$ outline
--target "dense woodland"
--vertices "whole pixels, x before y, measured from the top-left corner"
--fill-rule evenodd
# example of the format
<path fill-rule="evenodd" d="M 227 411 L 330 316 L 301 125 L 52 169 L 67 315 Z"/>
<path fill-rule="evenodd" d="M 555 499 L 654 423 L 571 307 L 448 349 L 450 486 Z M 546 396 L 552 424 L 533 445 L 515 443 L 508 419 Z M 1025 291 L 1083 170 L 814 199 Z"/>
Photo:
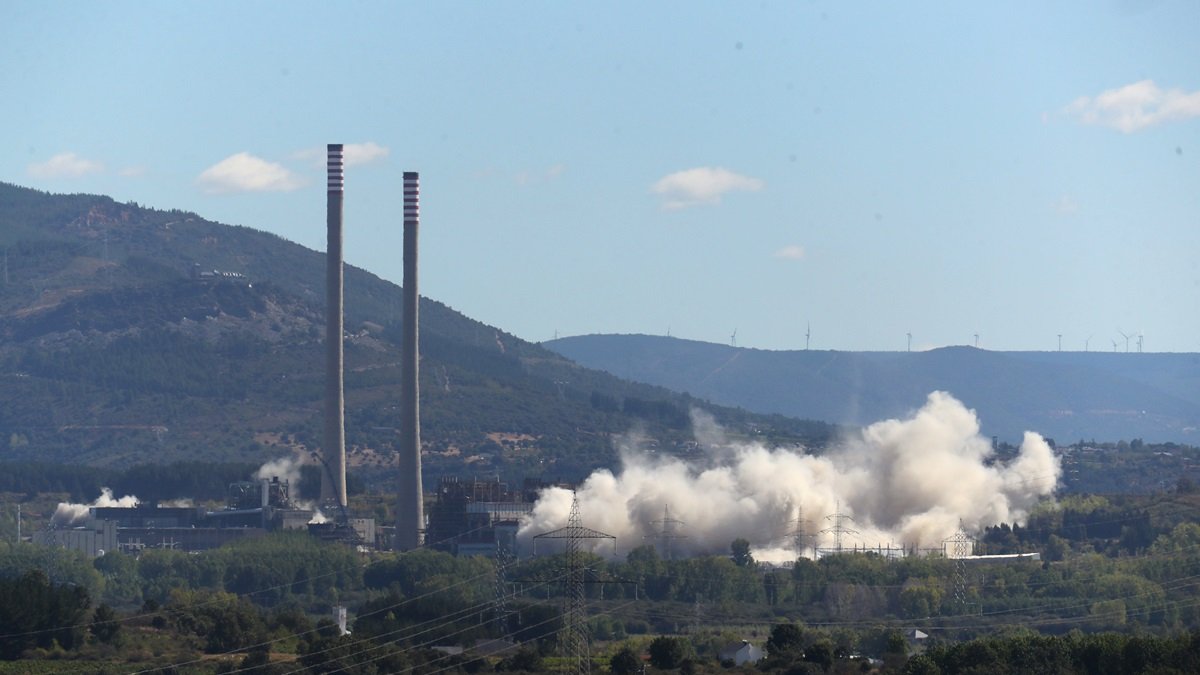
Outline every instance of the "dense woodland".
<path fill-rule="evenodd" d="M 1146 496 L 1075 495 L 1041 505 L 1025 525 L 991 527 L 979 537 L 978 552 L 1041 551 L 1043 561 L 970 563 L 966 568 L 938 555 L 889 559 L 872 552 L 833 554 L 780 567 L 758 564 L 745 540 L 731 542 L 729 554 L 665 561 L 652 546 L 640 546 L 615 559 L 588 556 L 585 584 L 592 649 L 598 668 L 627 673 L 629 655 L 659 671 L 719 672 L 730 668 L 717 657 L 722 646 L 745 639 L 767 647 L 768 659 L 741 672 L 1124 672 L 1191 672 L 1200 655 L 1200 589 L 1200 498 L 1186 480 L 1169 492 Z M 414 672 L 545 671 L 567 667 L 556 648 L 562 627 L 564 559 L 560 553 L 522 560 L 498 574 L 492 561 L 424 550 L 366 555 L 298 533 L 279 533 L 199 554 L 149 549 L 136 558 L 114 551 L 92 561 L 76 552 L 0 543 L 0 656 L 22 672 L 203 672 Z M 473 646 L 477 640 L 503 637 L 517 642 L 516 651 L 491 656 L 447 654 L 429 649 L 438 645 Z M 348 606 L 353 634 L 341 637 L 329 622 L 332 606 Z M 931 636 L 918 643 L 904 637 L 915 628 Z"/>

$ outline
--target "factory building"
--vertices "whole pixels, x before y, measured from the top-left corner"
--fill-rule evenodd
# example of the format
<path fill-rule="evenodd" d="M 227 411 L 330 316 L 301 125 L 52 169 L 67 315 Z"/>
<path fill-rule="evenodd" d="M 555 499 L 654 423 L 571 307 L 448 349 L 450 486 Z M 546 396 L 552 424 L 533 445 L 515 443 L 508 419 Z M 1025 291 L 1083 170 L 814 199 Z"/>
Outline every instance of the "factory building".
<path fill-rule="evenodd" d="M 200 551 L 216 548 L 228 542 L 281 530 L 306 530 L 319 537 L 324 534 L 323 524 L 313 522 L 315 514 L 312 510 L 300 508 L 291 500 L 289 481 L 274 478 L 269 480 L 240 482 L 229 485 L 225 508 L 213 511 L 202 507 L 161 506 L 156 503 L 145 503 L 130 507 L 90 507 L 85 518 L 69 522 L 57 522 L 32 537 L 35 543 L 77 550 L 96 557 L 107 551 L 116 550 L 133 553 L 149 548 L 168 548 L 189 551 Z M 348 522 L 358 544 L 373 547 L 377 544 L 374 519 L 356 518 Z M 338 530 L 339 538 L 344 539 L 344 532 Z"/>
<path fill-rule="evenodd" d="M 526 479 L 519 490 L 510 489 L 508 485 L 497 478 L 464 480 L 453 476 L 443 476 L 439 482 L 434 502 L 428 512 L 426 544 L 431 548 L 462 556 L 478 555 L 493 557 L 499 553 L 519 558 L 522 554 L 517 544 L 517 534 L 521 521 L 531 513 L 539 491 L 549 485 L 537 479 Z"/>

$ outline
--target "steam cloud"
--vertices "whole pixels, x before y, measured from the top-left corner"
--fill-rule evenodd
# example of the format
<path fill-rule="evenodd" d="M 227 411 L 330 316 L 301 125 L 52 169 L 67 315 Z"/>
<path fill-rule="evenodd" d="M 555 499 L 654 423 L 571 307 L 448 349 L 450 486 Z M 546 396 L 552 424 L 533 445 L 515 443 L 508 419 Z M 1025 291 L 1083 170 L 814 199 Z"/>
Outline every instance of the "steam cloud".
<path fill-rule="evenodd" d="M 103 487 L 100 495 L 92 504 L 59 503 L 51 520 L 53 526 L 70 527 L 86 519 L 89 514 L 89 509 L 93 507 L 111 507 L 132 508 L 138 505 L 139 501 L 137 497 L 129 495 L 116 499 L 109 487 Z"/>
<path fill-rule="evenodd" d="M 300 501 L 294 497 L 298 494 L 301 477 L 301 468 L 305 463 L 303 456 L 298 454 L 293 456 L 284 456 L 264 463 L 254 474 L 254 480 L 268 480 L 275 478 L 287 481 L 292 489 L 298 491 L 293 493 L 292 501 L 296 508 L 310 510 L 314 512 L 308 524 L 319 524 L 328 522 L 328 518 L 322 513 L 317 505 L 309 502 Z"/>
<path fill-rule="evenodd" d="M 1052 493 L 1062 472 L 1059 460 L 1040 434 L 1026 432 L 1018 456 L 1005 465 L 989 462 L 993 452 L 990 440 L 980 436 L 977 415 L 948 393 L 933 392 L 909 419 L 877 422 L 818 457 L 793 448 L 768 448 L 758 444 L 735 445 L 727 442 L 712 419 L 703 413 L 693 413 L 694 435 L 708 453 L 707 462 L 687 462 L 671 457 L 653 457 L 638 449 L 636 440 L 621 447 L 622 467 L 617 474 L 599 469 L 584 481 L 577 493 L 584 525 L 616 536 L 623 550 L 651 542 L 668 505 L 672 517 L 683 522 L 672 548 L 684 554 L 727 554 L 732 539 L 747 538 L 759 560 L 784 560 L 796 557 L 790 541 L 800 519 L 818 547 L 829 548 L 835 544 L 828 515 L 839 512 L 854 519 L 845 525 L 859 533 L 843 535 L 843 546 L 939 547 L 962 526 L 969 532 L 1002 522 L 1021 522 L 1038 499 Z M 569 490 L 552 488 L 543 492 L 521 534 L 525 537 L 567 525 L 572 496 Z"/>
<path fill-rule="evenodd" d="M 277 477 L 282 480 L 287 480 L 294 490 L 299 487 L 301 476 L 301 467 L 305 463 L 297 457 L 284 456 L 264 463 L 255 473 L 254 480 L 267 480 Z"/>

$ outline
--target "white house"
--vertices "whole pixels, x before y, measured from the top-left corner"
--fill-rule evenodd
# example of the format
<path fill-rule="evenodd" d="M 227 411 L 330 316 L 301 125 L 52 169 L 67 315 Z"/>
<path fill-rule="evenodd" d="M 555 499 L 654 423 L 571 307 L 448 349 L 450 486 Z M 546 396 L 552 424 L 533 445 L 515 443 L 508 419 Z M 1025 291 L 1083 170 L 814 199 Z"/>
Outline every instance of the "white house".
<path fill-rule="evenodd" d="M 748 641 L 743 640 L 742 642 L 730 644 L 719 651 L 719 660 L 723 662 L 726 661 L 732 661 L 736 666 L 740 666 L 746 663 L 754 663 L 760 660 L 764 657 L 764 653 L 762 649 L 753 645 Z"/>

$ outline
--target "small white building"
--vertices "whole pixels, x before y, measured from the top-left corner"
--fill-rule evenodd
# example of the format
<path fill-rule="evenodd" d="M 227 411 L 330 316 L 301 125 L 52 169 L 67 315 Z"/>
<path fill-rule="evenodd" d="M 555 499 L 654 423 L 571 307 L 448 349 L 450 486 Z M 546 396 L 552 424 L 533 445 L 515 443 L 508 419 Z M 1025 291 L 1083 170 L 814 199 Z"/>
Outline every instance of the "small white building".
<path fill-rule="evenodd" d="M 744 640 L 741 642 L 728 645 L 720 650 L 718 655 L 721 662 L 732 661 L 737 667 L 747 663 L 755 663 L 764 657 L 764 653 L 762 649 L 751 644 L 749 641 Z"/>

